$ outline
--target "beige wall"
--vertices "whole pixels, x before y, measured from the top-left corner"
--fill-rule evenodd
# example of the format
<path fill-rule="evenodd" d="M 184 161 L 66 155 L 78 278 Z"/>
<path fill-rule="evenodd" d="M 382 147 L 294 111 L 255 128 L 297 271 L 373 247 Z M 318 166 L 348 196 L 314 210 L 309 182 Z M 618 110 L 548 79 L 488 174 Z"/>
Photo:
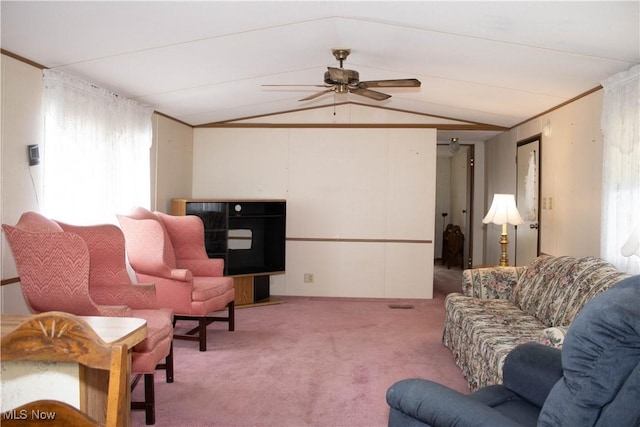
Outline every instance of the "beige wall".
<path fill-rule="evenodd" d="M 172 198 L 188 197 L 191 193 L 193 172 L 192 168 L 193 158 L 193 128 L 169 118 L 158 114 L 153 114 L 153 142 L 151 160 L 151 169 L 152 173 L 151 182 L 152 186 L 151 203 L 151 208 L 166 213 L 170 213 L 170 203 Z"/>
<path fill-rule="evenodd" d="M 488 141 L 486 145 L 486 207 L 490 205 L 494 193 L 506 192 L 516 194 L 516 154 L 517 142 L 542 133 L 545 126 L 549 123 L 551 131 L 548 136 L 543 134 L 541 140 L 540 181 L 541 186 L 540 199 L 547 199 L 547 208 L 540 211 L 541 252 L 553 255 L 600 256 L 600 240 L 602 157 L 603 137 L 600 130 L 600 122 L 602 103 L 602 89 L 576 101 L 523 124 Z M 500 253 L 499 244 L 500 226 L 486 225 L 486 264 L 498 263 Z M 510 245 L 509 258 L 514 259 L 514 245 Z M 509 236 L 515 236 L 514 229 L 510 225 Z M 551 199 L 551 210 L 548 206 Z"/>
<path fill-rule="evenodd" d="M 39 211 L 38 196 L 42 194 L 42 164 L 29 167 L 26 147 L 31 144 L 39 144 L 42 151 L 43 133 L 43 125 L 41 104 L 42 82 L 42 74 L 40 70 L 15 59 L 2 55 L 1 60 L 2 96 L 1 145 L 2 180 L 0 192 L 1 200 L 0 219 L 2 223 L 14 224 L 23 212 L 29 210 Z M 0 294 L 2 312 L 28 313 L 28 310 L 18 283 L 2 286 Z M 2 235 L 1 257 L 2 255 L 1 274 L 3 279 L 17 276 L 12 256 L 4 235 Z"/>
<path fill-rule="evenodd" d="M 287 237 L 301 240 L 287 241 L 287 271 L 285 275 L 272 277 L 272 293 L 283 295 L 432 298 L 435 195 L 436 130 L 429 129 L 195 129 L 193 197 L 206 198 L 287 198 Z M 404 243 L 390 242 L 398 239 L 431 241 L 431 243 Z M 314 274 L 314 283 L 303 283 L 304 273 Z"/>

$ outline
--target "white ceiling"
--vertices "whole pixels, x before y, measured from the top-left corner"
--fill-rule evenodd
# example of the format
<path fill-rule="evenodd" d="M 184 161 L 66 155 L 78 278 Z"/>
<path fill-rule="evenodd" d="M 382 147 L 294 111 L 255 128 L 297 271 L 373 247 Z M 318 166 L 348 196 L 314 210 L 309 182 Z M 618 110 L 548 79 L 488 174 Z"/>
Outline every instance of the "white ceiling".
<path fill-rule="evenodd" d="M 510 127 L 598 86 L 602 80 L 640 62 L 640 2 L 591 1 L 587 2 L 460 2 L 454 1 L 416 2 L 324 1 L 194 2 L 65 2 L 1 1 L 1 49 L 49 68 L 59 69 L 151 106 L 157 111 L 194 126 L 332 104 L 336 101 L 368 104 L 468 122 Z M 297 100 L 320 89 L 305 87 L 267 88 L 263 84 L 322 84 L 325 67 L 339 65 L 331 53 L 333 46 L 353 49 L 344 66 L 359 71 L 361 80 L 417 78 L 423 83 L 419 89 L 384 89 L 392 98 L 378 103 L 356 95 L 326 95 L 305 103 Z M 479 137 L 489 137 L 496 132 L 478 132 Z"/>

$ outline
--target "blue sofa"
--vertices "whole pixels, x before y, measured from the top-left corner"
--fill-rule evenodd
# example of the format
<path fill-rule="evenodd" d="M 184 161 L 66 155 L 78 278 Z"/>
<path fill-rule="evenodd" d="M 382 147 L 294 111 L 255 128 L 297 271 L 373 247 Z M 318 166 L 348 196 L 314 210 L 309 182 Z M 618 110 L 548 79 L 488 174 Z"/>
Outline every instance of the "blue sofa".
<path fill-rule="evenodd" d="M 619 282 L 587 303 L 572 323 L 564 340 L 562 350 L 532 342 L 517 346 L 505 359 L 502 384 L 486 386 L 469 395 L 462 394 L 439 384 L 423 379 L 410 379 L 399 381 L 387 390 L 387 401 L 390 407 L 389 427 L 444 426 L 555 426 L 640 426 L 640 317 L 640 276 L 634 276 Z"/>

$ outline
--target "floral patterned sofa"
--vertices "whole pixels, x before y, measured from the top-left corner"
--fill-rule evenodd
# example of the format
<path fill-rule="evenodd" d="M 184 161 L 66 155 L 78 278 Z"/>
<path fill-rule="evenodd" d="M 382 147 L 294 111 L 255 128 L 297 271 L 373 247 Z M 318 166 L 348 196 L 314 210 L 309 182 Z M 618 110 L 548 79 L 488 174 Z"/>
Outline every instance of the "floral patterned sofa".
<path fill-rule="evenodd" d="M 540 256 L 527 266 L 509 267 L 495 267 L 471 269 L 463 271 L 463 293 L 449 294 L 445 301 L 446 315 L 443 342 L 452 352 L 456 363 L 462 370 L 472 392 L 487 385 L 502 383 L 502 367 L 506 356 L 515 346 L 527 342 L 537 342 L 556 347 L 561 347 L 567 329 L 585 303 L 614 284 L 629 276 L 602 259 L 591 257 L 584 258 Z"/>

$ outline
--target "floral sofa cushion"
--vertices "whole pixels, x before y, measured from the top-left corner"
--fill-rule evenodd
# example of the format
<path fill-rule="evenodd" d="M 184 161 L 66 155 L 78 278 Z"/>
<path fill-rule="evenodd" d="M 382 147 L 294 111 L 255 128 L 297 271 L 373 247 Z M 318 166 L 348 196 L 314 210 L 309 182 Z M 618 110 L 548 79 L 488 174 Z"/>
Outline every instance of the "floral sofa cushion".
<path fill-rule="evenodd" d="M 515 267 L 512 266 L 508 267 L 492 267 L 471 269 L 463 271 L 463 281 L 462 288 L 464 296 L 487 299 L 493 299 L 497 298 L 511 300 L 513 299 L 513 290 L 517 286 L 519 278 L 526 270 L 525 266 Z"/>
<path fill-rule="evenodd" d="M 557 257 L 543 256 L 536 259 L 526 268 L 514 291 L 516 305 L 525 312 L 535 317 L 547 326 L 567 326 L 571 323 L 585 303 L 620 280 L 621 272 L 613 266 L 600 258 L 588 257 L 578 259 L 567 256 Z"/>
<path fill-rule="evenodd" d="M 538 258 L 526 267 L 495 267 L 465 270 L 463 274 L 463 294 L 456 293 L 448 295 L 445 301 L 446 314 L 443 341 L 446 346 L 451 349 L 456 363 L 462 370 L 471 390 L 491 384 L 502 383 L 502 366 L 507 355 L 514 347 L 522 343 L 533 341 L 560 347 L 568 326 L 585 303 L 617 282 L 628 276 L 601 259 L 591 257 L 581 258 L 543 256 Z"/>
<path fill-rule="evenodd" d="M 510 300 L 469 298 L 460 294 L 450 294 L 445 301 L 446 318 L 443 342 L 452 352 L 456 363 L 461 369 L 472 391 L 489 384 L 498 384 L 502 382 L 502 366 L 507 355 L 515 346 L 525 342 L 538 341 L 541 331 L 545 327 L 535 318 L 525 313 L 514 305 Z"/>

